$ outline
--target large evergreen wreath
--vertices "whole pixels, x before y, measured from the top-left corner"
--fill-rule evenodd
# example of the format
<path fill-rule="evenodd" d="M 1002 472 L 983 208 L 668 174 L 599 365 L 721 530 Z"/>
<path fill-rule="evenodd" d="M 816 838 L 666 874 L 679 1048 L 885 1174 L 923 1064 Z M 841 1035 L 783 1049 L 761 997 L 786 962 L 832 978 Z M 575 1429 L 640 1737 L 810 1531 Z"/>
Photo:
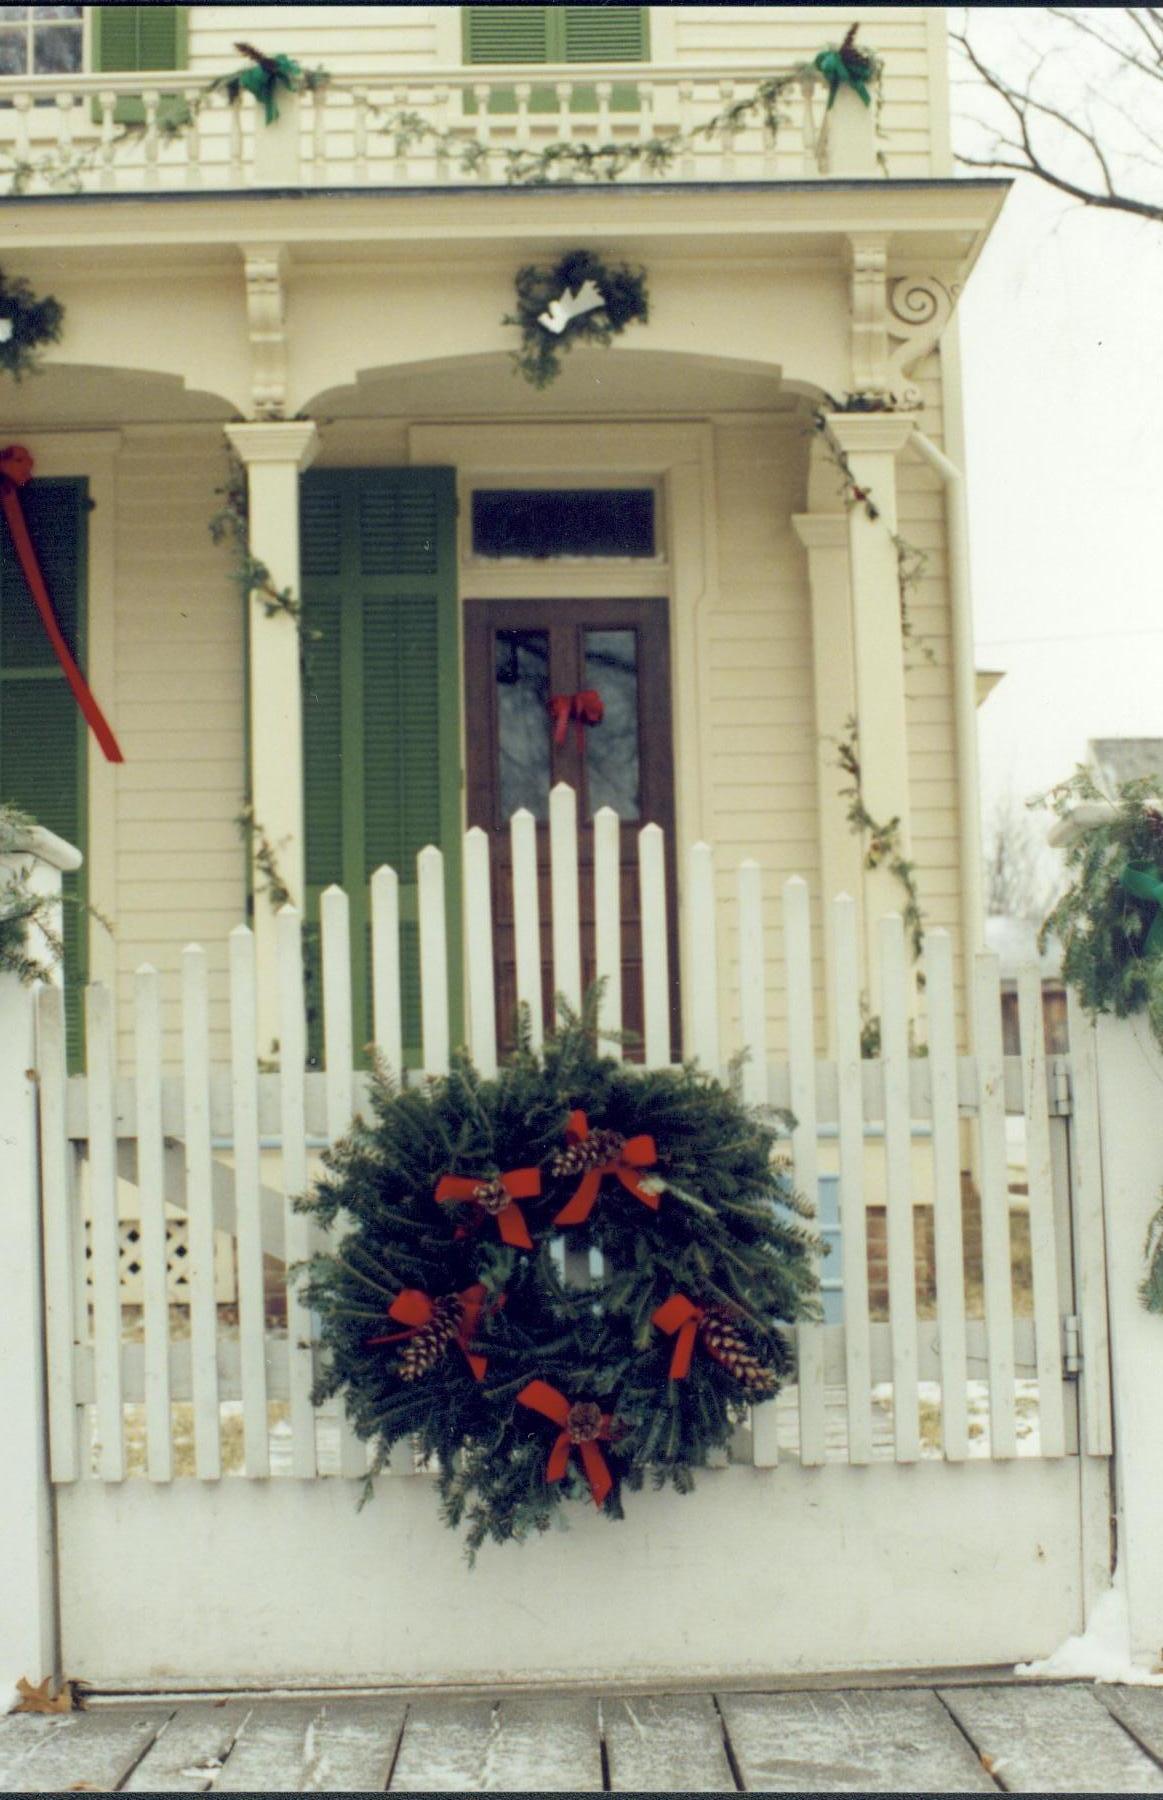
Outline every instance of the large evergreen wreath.
<path fill-rule="evenodd" d="M 17 381 L 37 368 L 39 361 L 37 352 L 44 344 L 58 342 L 62 335 L 64 308 L 53 296 L 37 297 L 28 282 L 23 277 L 9 277 L 0 269 L 0 367 L 8 371 Z"/>
<path fill-rule="evenodd" d="M 523 336 L 520 350 L 513 353 L 514 369 L 538 389 L 549 386 L 560 374 L 562 354 L 570 352 L 575 342 L 586 342 L 606 347 L 634 320 L 645 322 L 650 315 L 645 272 L 623 264 L 607 266 L 594 252 L 576 249 L 550 267 L 527 265 L 519 269 L 515 280 L 517 311 L 504 317 L 501 323 L 520 327 Z M 601 303 L 570 317 L 563 329 L 554 330 L 544 322 L 566 296 L 577 296 L 591 283 Z"/>
<path fill-rule="evenodd" d="M 778 1323 L 819 1314 L 809 1213 L 776 1155 L 777 1130 L 720 1083 L 693 1068 L 645 1072 L 595 1054 L 592 1012 L 567 1022 L 538 1056 L 525 1042 L 494 1079 L 485 1080 L 462 1058 L 447 1077 L 401 1091 L 377 1080 L 372 1116 L 329 1156 L 327 1173 L 303 1205 L 329 1226 L 342 1214 L 348 1228 L 335 1249 L 310 1263 L 304 1297 L 320 1317 L 327 1364 L 315 1400 L 341 1392 L 356 1432 L 374 1445 L 377 1472 L 395 1441 L 410 1437 L 437 1474 L 445 1519 L 466 1524 L 470 1558 L 488 1536 L 500 1541 L 547 1529 L 563 1497 L 586 1497 L 620 1519 L 622 1487 L 641 1488 L 645 1473 L 686 1493 L 711 1450 L 725 1447 L 748 1402 L 772 1396 L 790 1369 L 790 1351 Z M 605 1271 L 587 1287 L 566 1286 L 553 1242 L 589 1252 Z"/>

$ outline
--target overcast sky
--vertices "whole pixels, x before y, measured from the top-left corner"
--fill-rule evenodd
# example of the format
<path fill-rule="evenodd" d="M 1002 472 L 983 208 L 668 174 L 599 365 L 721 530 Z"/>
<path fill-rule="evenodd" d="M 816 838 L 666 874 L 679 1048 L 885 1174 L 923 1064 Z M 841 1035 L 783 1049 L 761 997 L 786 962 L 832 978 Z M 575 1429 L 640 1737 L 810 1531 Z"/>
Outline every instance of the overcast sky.
<path fill-rule="evenodd" d="M 1021 799 L 1069 773 L 1093 736 L 1163 736 L 1163 226 L 1084 208 L 1029 179 L 1020 177 L 960 302 L 977 665 L 1006 670 L 1005 679 L 979 712 L 984 811 L 1009 787 Z M 1021 33 L 1035 39 L 1044 26 L 1043 9 L 973 10 L 972 34 L 982 47 L 1007 52 L 1014 67 Z M 954 113 L 971 111 L 973 94 L 954 86 Z M 972 129 L 963 122 L 954 134 L 968 148 Z"/>

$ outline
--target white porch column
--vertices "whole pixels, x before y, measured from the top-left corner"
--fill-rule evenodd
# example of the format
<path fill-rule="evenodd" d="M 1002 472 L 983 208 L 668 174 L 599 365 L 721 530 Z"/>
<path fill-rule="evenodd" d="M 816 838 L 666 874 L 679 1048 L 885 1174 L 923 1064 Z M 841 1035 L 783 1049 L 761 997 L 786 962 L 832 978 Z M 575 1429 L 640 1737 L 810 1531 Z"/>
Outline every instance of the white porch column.
<path fill-rule="evenodd" d="M 47 1676 L 60 1676 L 55 1603 L 55 1535 L 48 1463 L 39 1169 L 35 1067 L 33 988 L 4 972 L 0 976 L 0 1186 L 5 1224 L 4 1301 L 0 1308 L 0 1414 L 4 1435 L 4 1472 L 0 1496 L 0 1709 L 22 1675 L 36 1685 Z M 46 831 L 38 830 L 25 839 L 26 848 L 0 856 L 0 891 L 18 871 L 33 893 L 59 897 L 62 871 L 80 867 L 81 853 Z M 30 929 L 28 946 L 33 957 L 45 958 L 47 948 L 38 927 Z"/>
<path fill-rule="evenodd" d="M 849 528 L 846 514 L 821 512 L 793 515 L 792 526 L 807 550 L 811 606 L 821 884 L 825 911 L 838 893 L 848 893 L 856 902 L 858 923 L 863 918 L 863 859 L 861 842 L 846 819 L 847 802 L 839 791 L 848 784 L 837 764 L 837 745 L 857 711 L 853 625 L 849 575 Z M 833 1014 L 833 966 L 827 932 L 825 936 L 826 1017 L 830 1037 Z"/>
<path fill-rule="evenodd" d="M 281 873 L 297 907 L 304 904 L 303 763 L 301 711 L 301 643 L 296 621 L 284 612 L 267 618 L 261 595 L 252 591 L 249 615 L 250 673 L 250 786 L 256 824 L 274 849 Z M 288 588 L 297 601 L 300 596 L 299 533 L 299 475 L 317 452 L 319 431 L 313 420 L 252 423 L 226 426 L 226 436 L 248 471 L 249 542 L 251 555 L 267 567 L 276 589 Z M 263 1055 L 277 1036 L 275 912 L 263 894 L 256 894 L 254 923 L 258 982 L 258 1048 Z"/>
<path fill-rule="evenodd" d="M 869 494 L 880 515 L 870 520 L 862 503 L 851 504 L 847 513 L 855 693 L 863 798 L 868 814 L 880 824 L 898 818 L 900 848 L 907 859 L 911 845 L 903 642 L 897 555 L 892 539 L 897 525 L 895 458 L 914 430 L 914 415 L 874 413 L 829 414 L 829 429 L 847 457 L 855 483 Z M 879 1012 L 879 958 L 876 939 L 878 918 L 902 909 L 903 893 L 896 880 L 885 867 L 862 871 L 867 975 L 871 1011 Z"/>

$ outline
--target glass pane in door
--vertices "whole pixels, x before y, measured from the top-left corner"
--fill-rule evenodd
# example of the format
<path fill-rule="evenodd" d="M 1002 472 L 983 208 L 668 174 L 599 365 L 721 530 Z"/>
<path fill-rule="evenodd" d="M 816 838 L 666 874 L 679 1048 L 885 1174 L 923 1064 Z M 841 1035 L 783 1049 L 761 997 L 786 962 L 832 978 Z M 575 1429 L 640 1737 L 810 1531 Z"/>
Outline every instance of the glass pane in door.
<path fill-rule="evenodd" d="M 587 729 L 585 749 L 590 816 L 603 807 L 612 807 L 622 821 L 637 821 L 641 815 L 637 632 L 632 629 L 589 629 L 584 634 L 584 688 L 596 690 L 603 702 L 604 715 L 600 725 Z"/>
<path fill-rule="evenodd" d="M 551 732 L 548 712 L 549 692 L 549 633 L 542 631 L 500 630 L 495 635 L 495 663 L 500 821 L 506 824 L 514 812 L 524 807 L 541 822 L 547 821 L 551 773 Z"/>

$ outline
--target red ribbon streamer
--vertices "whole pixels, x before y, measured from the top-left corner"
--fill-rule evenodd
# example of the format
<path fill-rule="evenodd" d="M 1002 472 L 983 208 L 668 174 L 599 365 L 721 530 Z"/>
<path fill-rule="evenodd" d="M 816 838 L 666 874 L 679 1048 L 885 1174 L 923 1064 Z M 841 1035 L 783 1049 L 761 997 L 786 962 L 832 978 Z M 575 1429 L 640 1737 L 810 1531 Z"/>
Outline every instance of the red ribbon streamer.
<path fill-rule="evenodd" d="M 604 716 L 604 704 L 597 690 L 582 690 L 572 694 L 560 694 L 552 696 L 548 703 L 548 710 L 554 723 L 553 741 L 559 748 L 565 744 L 570 721 L 574 721 L 578 753 L 585 757 L 585 727 L 600 725 Z"/>
<path fill-rule="evenodd" d="M 586 1172 L 570 1201 L 555 1217 L 553 1223 L 559 1226 L 576 1226 L 587 1220 L 599 1195 L 602 1180 L 608 1175 L 617 1178 L 625 1189 L 654 1211 L 658 1209 L 661 1196 L 642 1187 L 635 1170 L 654 1166 L 657 1160 L 656 1142 L 650 1135 L 639 1135 L 626 1141 L 615 1158 Z M 586 1113 L 576 1110 L 570 1113 L 566 1130 L 567 1142 L 582 1143 L 590 1135 Z"/>
<path fill-rule="evenodd" d="M 435 1198 L 438 1204 L 467 1203 L 476 1205 L 487 1217 L 492 1210 L 484 1205 L 480 1193 L 494 1181 L 498 1182 L 508 1197 L 492 1215 L 496 1217 L 501 1240 L 509 1246 L 532 1250 L 533 1246 L 524 1217 L 516 1200 L 538 1196 L 541 1190 L 540 1171 L 536 1168 L 525 1168 L 506 1172 L 495 1177 L 458 1177 L 449 1175 L 441 1178 L 436 1187 Z"/>
<path fill-rule="evenodd" d="M 22 445 L 12 445 L 0 451 L 0 502 L 23 573 L 52 647 L 81 711 L 108 761 L 120 764 L 125 759 L 116 739 L 74 659 L 61 632 L 24 516 L 19 491 L 31 477 L 34 465 L 31 455 Z"/>
<path fill-rule="evenodd" d="M 436 1307 L 430 1296 L 418 1289 L 405 1289 L 398 1294 L 388 1309 L 388 1316 L 406 1325 L 409 1329 L 368 1339 L 369 1347 L 398 1342 L 414 1337 L 430 1323 Z M 468 1347 L 477 1330 L 488 1292 L 483 1284 L 475 1284 L 456 1295 L 462 1306 L 462 1319 L 455 1341 L 462 1352 L 476 1381 L 483 1381 L 487 1368 L 487 1358 L 471 1352 Z M 498 1307 L 505 1302 L 502 1294 L 495 1303 Z"/>
<path fill-rule="evenodd" d="M 689 1374 L 699 1323 L 704 1315 L 704 1309 L 682 1294 L 675 1294 L 655 1310 L 651 1321 L 668 1335 L 677 1333 L 668 1374 L 670 1380 L 682 1380 Z"/>
<path fill-rule="evenodd" d="M 547 1481 L 554 1482 L 562 1480 L 566 1474 L 570 1451 L 573 1447 L 578 1450 L 595 1505 L 601 1506 L 613 1487 L 613 1479 L 594 1437 L 578 1439 L 570 1428 L 574 1405 L 559 1391 L 540 1379 L 527 1384 L 517 1395 L 517 1402 L 539 1412 L 561 1428 L 550 1452 L 546 1468 Z M 602 1413 L 597 1438 L 609 1440 L 612 1417 Z"/>

